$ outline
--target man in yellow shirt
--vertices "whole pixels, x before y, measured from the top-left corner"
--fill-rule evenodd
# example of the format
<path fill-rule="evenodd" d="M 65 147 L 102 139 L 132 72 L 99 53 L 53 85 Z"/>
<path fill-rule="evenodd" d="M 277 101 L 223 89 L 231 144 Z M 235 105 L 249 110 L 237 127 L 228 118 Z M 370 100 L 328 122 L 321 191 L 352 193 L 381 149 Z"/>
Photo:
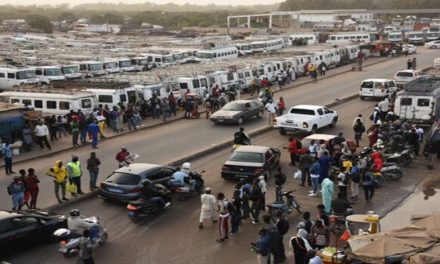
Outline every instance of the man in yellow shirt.
<path fill-rule="evenodd" d="M 55 163 L 55 165 L 46 172 L 46 175 L 51 177 L 54 178 L 54 187 L 55 195 L 59 203 L 61 203 L 63 199 L 65 201 L 69 201 L 66 197 L 66 186 L 67 176 L 68 176 L 66 167 L 64 167 L 62 161 L 58 159 Z M 60 188 L 62 195 L 62 199 L 60 199 L 59 192 Z"/>

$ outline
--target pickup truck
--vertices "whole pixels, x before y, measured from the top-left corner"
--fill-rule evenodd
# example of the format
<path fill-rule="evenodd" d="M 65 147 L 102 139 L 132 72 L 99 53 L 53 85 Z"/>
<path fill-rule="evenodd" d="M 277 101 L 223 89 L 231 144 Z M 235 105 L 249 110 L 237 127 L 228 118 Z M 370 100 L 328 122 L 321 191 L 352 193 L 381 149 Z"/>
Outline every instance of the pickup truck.
<path fill-rule="evenodd" d="M 323 127 L 329 126 L 332 127 L 336 126 L 338 119 L 338 114 L 334 111 L 327 108 L 323 106 L 309 105 L 297 105 L 290 108 L 287 114 L 275 118 L 274 128 L 279 129 L 280 134 L 285 135 L 289 131 L 298 131 L 298 130 L 310 133 L 316 133 L 317 130 Z"/>

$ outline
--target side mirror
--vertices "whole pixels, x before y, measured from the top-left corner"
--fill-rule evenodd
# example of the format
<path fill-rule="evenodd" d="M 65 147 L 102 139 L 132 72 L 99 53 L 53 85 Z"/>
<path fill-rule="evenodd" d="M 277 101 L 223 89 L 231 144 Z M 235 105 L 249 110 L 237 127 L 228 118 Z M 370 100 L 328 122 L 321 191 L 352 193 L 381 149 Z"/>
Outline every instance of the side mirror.
<path fill-rule="evenodd" d="M 147 187 L 151 184 L 151 181 L 147 179 L 143 180 L 142 180 L 141 184 L 142 182 L 142 186 Z"/>

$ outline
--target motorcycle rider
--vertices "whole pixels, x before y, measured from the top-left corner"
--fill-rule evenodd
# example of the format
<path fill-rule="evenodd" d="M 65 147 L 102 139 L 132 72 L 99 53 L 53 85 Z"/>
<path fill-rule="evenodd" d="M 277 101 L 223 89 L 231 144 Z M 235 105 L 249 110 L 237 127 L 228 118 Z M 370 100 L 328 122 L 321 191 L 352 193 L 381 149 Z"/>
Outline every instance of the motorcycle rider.
<path fill-rule="evenodd" d="M 70 211 L 70 215 L 67 220 L 67 224 L 68 228 L 72 233 L 72 237 L 78 237 L 82 236 L 82 235 L 85 230 L 89 230 L 94 227 L 96 225 L 85 220 L 84 220 L 80 213 L 79 209 L 73 209 Z"/>
<path fill-rule="evenodd" d="M 169 191 L 166 187 L 160 184 L 152 184 L 149 180 L 145 180 L 142 182 L 141 195 L 143 199 L 151 202 L 152 203 L 156 204 L 157 207 L 161 208 L 165 208 L 169 207 L 171 203 L 168 201 L 166 201 L 164 197 Z"/>
<path fill-rule="evenodd" d="M 239 131 L 235 132 L 234 137 L 234 144 L 241 145 L 251 145 L 250 141 L 250 137 L 244 132 L 244 128 L 240 126 Z"/>
<path fill-rule="evenodd" d="M 188 183 L 190 186 L 192 191 L 196 190 L 197 184 L 196 180 L 192 179 L 191 180 L 190 172 L 190 168 L 191 164 L 188 162 L 186 162 L 182 164 L 182 168 L 177 167 L 176 170 L 171 177 L 171 182 L 181 187 L 185 187 Z"/>

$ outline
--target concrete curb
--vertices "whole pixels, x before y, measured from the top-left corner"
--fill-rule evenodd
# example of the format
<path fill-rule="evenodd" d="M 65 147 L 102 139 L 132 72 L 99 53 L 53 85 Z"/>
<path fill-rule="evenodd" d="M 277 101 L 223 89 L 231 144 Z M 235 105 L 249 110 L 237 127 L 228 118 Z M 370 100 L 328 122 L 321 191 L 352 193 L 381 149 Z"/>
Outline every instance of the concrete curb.
<path fill-rule="evenodd" d="M 233 145 L 233 140 L 227 140 L 213 147 L 210 147 L 200 151 L 191 154 L 187 156 L 168 163 L 167 165 L 173 166 L 177 166 L 185 162 L 189 162 L 210 154 L 216 151 L 222 150 Z M 60 204 L 56 204 L 42 209 L 46 210 L 59 210 L 67 206 L 70 206 L 88 199 L 96 196 L 98 192 L 94 191 L 79 196 L 78 198 L 64 202 Z M 344 103 L 354 99 L 358 97 L 358 94 L 355 94 L 348 96 L 330 103 L 323 105 L 329 107 L 333 107 Z M 250 132 L 248 136 L 257 136 L 273 130 L 275 129 L 271 126 L 268 125 L 261 128 L 255 129 Z"/>
<path fill-rule="evenodd" d="M 168 121 L 155 124 L 148 126 L 141 127 L 136 130 L 131 130 L 107 137 L 99 140 L 103 141 L 115 138 L 139 131 L 141 131 L 152 128 L 163 126 L 167 124 L 171 123 L 185 119 L 185 117 L 177 117 L 179 118 L 171 119 Z M 36 157 L 30 157 L 25 159 L 14 161 L 14 165 L 17 164 L 23 163 L 36 158 L 45 158 L 54 156 L 62 152 L 66 151 L 79 149 L 87 147 L 90 148 L 91 144 L 87 143 L 78 147 L 70 147 L 45 153 L 44 153 Z M 308 84 L 312 83 L 312 79 L 304 82 L 298 83 L 295 85 L 289 86 L 283 89 L 277 90 L 273 92 L 276 93 L 296 88 Z M 352 71 L 351 69 L 337 73 L 324 76 L 318 79 L 319 80 L 325 79 L 340 75 Z M 364 68 L 378 64 L 384 62 L 390 58 L 380 60 L 364 66 Z M 206 112 L 204 111 L 200 111 L 200 115 Z M 4 167 L 4 164 L 0 164 L 0 168 Z M 255 96 L 250 98 L 256 98 Z M 332 105 L 327 107 L 332 107 Z"/>

